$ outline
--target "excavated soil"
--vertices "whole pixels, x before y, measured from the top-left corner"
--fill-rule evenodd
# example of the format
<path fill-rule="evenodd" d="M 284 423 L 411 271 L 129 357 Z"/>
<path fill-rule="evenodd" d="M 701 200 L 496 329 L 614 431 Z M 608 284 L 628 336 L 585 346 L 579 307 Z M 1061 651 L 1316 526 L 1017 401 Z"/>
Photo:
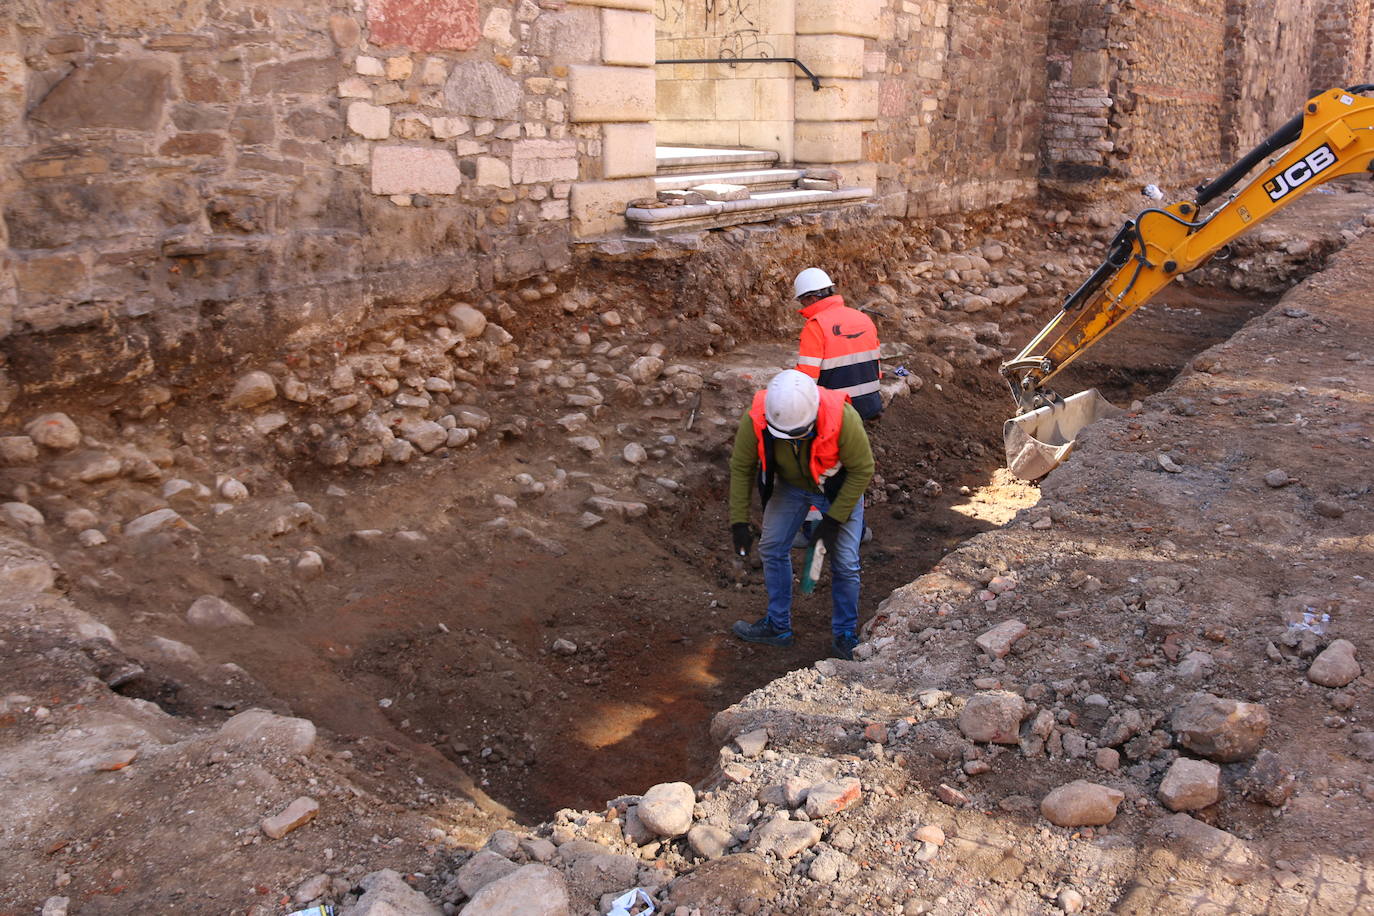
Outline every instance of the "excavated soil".
<path fill-rule="evenodd" d="M 699 402 L 650 408 L 617 407 L 619 435 L 650 447 L 671 437 L 674 487 L 629 474 L 655 506 L 647 515 L 576 528 L 605 460 L 570 454 L 553 422 L 559 409 L 532 409 L 529 429 L 451 461 L 340 473 L 296 467 L 272 504 L 251 502 L 224 516 L 198 515 L 196 543 L 175 536 L 85 550 L 47 540 L 60 556 L 66 595 L 133 645 L 155 634 L 184 641 L 225 674 L 219 685 L 145 658 L 145 675 L 117 688 L 189 724 L 215 724 L 253 705 L 311 718 L 330 738 L 327 762 L 266 764 L 272 778 L 306 792 L 317 780 L 358 787 L 320 835 L 285 842 L 273 858 L 253 839 L 235 860 L 226 849 L 168 855 L 166 829 L 195 834 L 195 811 L 159 810 L 202 781 L 200 757 L 178 758 L 170 777 L 131 773 L 117 807 L 92 810 L 100 831 L 72 846 L 83 825 L 35 821 L 13 884 L 18 901 L 42 903 L 54 874 L 75 873 L 85 913 L 125 912 L 123 900 L 178 902 L 186 912 L 240 912 L 332 858 L 418 869 L 414 839 L 400 840 L 418 812 L 456 825 L 447 843 L 468 842 L 508 816 L 532 824 L 563 808 L 602 810 L 607 800 L 666 780 L 704 780 L 718 764 L 710 718 L 766 684 L 827 656 L 829 595 L 825 586 L 794 605 L 798 644 L 787 650 L 760 650 L 726 635 L 732 620 L 758 617 L 764 602 L 761 574 L 732 560 L 725 515 L 726 459 L 737 413 L 766 371 L 787 363 L 793 330 L 695 363 L 714 378 Z M 873 434 L 881 479 L 872 489 L 861 618 L 871 622 L 880 601 L 928 571 L 970 537 L 998 529 L 1040 499 L 1040 490 L 1001 471 L 1001 425 L 1011 406 L 993 361 L 942 374 L 916 354 L 896 360 L 923 378 L 921 388 L 895 401 Z M 1061 393 L 1094 386 L 1122 406 L 1164 389 L 1190 360 L 1272 305 L 1272 299 L 1210 285 L 1174 287 L 1060 378 Z M 0 644 L 9 671 L 0 687 L 62 704 L 83 689 L 40 661 L 68 650 L 37 636 Z M 290 537 L 312 544 L 328 561 L 325 576 L 304 580 L 261 552 L 280 532 L 282 502 L 309 503 L 291 522 Z M 209 634 L 186 625 L 185 608 L 200 594 L 217 594 L 252 612 L 257 626 Z M 1353 812 L 1293 822 L 1293 844 L 1322 842 L 1328 831 L 1353 842 Z M 1013 352 L 1048 316 L 1044 305 L 1005 317 L 1003 353 Z M 1113 512 L 1158 526 L 1161 508 L 1130 490 L 1126 470 Z M 1038 771 L 1031 784 L 1011 769 L 984 786 L 990 794 L 1035 794 L 1059 773 Z M 950 777 L 945 759 L 913 759 L 908 777 L 927 789 Z M 1274 729 L 1289 738 L 1312 726 L 1312 711 L 1287 710 Z M 1326 229 L 1368 209 L 1367 195 L 1346 194 Z M 511 480 L 522 472 L 547 485 L 542 496 L 524 496 Z M 1282 225 L 1291 233 L 1322 218 L 1295 207 Z M 1208 559 L 1209 576 L 1246 576 L 1218 554 Z M 81 416 L 87 433 L 109 432 L 77 405 L 60 405 Z M 171 413 L 167 424 L 203 428 L 206 417 Z M 1303 452 L 1273 455 L 1301 477 Z M 1246 809 L 1237 822 L 1258 829 L 1268 812 Z M 1169 443 L 1202 460 L 1206 442 Z M 243 790 L 274 799 L 266 777 Z M 1008 562 L 1022 563 L 1038 549 L 1026 542 Z M 1368 554 L 1352 546 L 1343 575 Z M 174 872 L 177 894 L 161 894 L 158 885 Z M 214 888 L 215 902 L 197 900 L 195 888 Z M 1332 351 L 1328 375 L 1339 374 L 1342 354 Z M 255 488 L 255 470 L 229 469 Z M 196 458 L 183 447 L 178 464 L 194 469 Z M 577 645 L 570 655 L 553 650 L 556 639 Z M 1242 633 L 1247 625 L 1240 610 L 1228 626 Z M 473 798 L 475 811 L 451 804 Z"/>
<path fill-rule="evenodd" d="M 347 483 L 347 495 L 329 495 L 334 476 L 304 472 L 293 479 L 296 495 L 329 518 L 330 530 L 320 534 L 334 570 L 319 583 L 296 583 L 287 570 L 254 568 L 247 560 L 268 521 L 236 516 L 206 529 L 224 556 L 202 567 L 136 561 L 116 566 L 123 594 L 113 601 L 107 581 L 95 589 L 101 556 L 68 566 L 79 606 L 101 609 L 116 628 L 141 624 L 196 645 L 209 660 L 238 663 L 293 710 L 349 742 L 376 737 L 413 751 L 432 748 L 471 775 L 483 792 L 518 816 L 536 822 L 562 807 L 595 809 L 607 799 L 673 777 L 704 777 L 714 764 L 709 717 L 759 686 L 829 654 L 829 590 L 796 600 L 797 644 L 789 650 L 761 652 L 726 635 L 734 619 L 758 617 L 766 599 L 759 570 L 737 568 L 728 552 L 725 467 L 733 424 L 685 430 L 691 409 L 660 409 L 626 421 L 646 438 L 675 434 L 691 442 L 698 457 L 673 505 L 636 523 L 613 522 L 557 541 L 557 550 L 482 530 L 497 514 L 487 496 L 523 470 L 542 480 L 554 472 L 548 442 L 534 436 L 505 446 L 479 469 L 456 461 L 423 471 L 396 469 Z M 999 525 L 1036 498 L 1036 489 L 1001 472 L 1000 432 L 1011 402 L 992 364 L 932 381 L 894 404 L 872 435 L 885 490 L 868 514 L 875 539 L 865 548 L 862 621 L 889 592 L 923 573 L 966 538 Z M 1226 292 L 1180 288 L 1148 308 L 1113 341 L 1075 366 L 1068 391 L 1094 384 L 1123 405 L 1163 387 L 1191 356 L 1232 333 L 1264 303 Z M 260 626 L 209 647 L 194 630 L 149 607 L 148 595 L 177 609 L 201 593 L 216 593 L 253 610 Z M 750 378 L 786 362 L 790 346 L 749 346 L 723 359 L 747 378 L 742 390 L 707 390 L 697 413 L 735 416 Z M 168 686 L 147 697 L 180 714 L 215 714 L 215 710 Z M 575 511 L 572 501 L 552 493 L 528 510 L 551 521 Z M 361 542 L 348 531 L 419 531 L 425 540 Z M 580 647 L 571 658 L 550 651 L 560 637 Z"/>

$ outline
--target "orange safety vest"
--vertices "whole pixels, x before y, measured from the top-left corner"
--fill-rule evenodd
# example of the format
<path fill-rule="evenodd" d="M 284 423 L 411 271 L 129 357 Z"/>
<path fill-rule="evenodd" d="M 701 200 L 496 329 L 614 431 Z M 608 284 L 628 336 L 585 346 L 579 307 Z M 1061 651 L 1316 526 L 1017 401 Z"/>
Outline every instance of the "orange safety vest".
<path fill-rule="evenodd" d="M 861 311 L 846 306 L 841 296 L 833 295 L 798 310 L 808 320 L 801 333 L 797 369 L 811 376 L 821 387 L 847 393 L 862 418 L 871 419 L 883 410 L 879 390 L 880 366 L 880 346 L 876 329 L 871 319 Z"/>
<path fill-rule="evenodd" d="M 839 438 L 843 423 L 844 406 L 851 398 L 842 392 L 821 388 L 815 434 L 810 441 L 809 469 L 814 483 L 833 499 L 843 478 L 843 466 L 839 458 Z M 760 470 L 761 494 L 765 507 L 772 490 L 772 466 L 769 443 L 777 440 L 767 432 L 765 405 L 766 391 L 757 391 L 749 413 L 752 421 L 757 442 Z"/>

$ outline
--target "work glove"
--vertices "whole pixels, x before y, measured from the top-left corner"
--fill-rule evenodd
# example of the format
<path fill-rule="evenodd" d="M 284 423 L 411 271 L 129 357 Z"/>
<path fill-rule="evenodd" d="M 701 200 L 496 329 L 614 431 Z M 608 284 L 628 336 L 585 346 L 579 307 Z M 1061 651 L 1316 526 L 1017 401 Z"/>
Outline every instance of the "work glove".
<path fill-rule="evenodd" d="M 822 518 L 816 530 L 816 539 L 824 544 L 826 552 L 834 556 L 837 540 L 843 524 L 827 514 L 822 516 Z"/>
<path fill-rule="evenodd" d="M 751 525 L 747 523 L 735 523 L 730 526 L 734 550 L 737 556 L 744 557 L 748 555 L 754 537 Z"/>

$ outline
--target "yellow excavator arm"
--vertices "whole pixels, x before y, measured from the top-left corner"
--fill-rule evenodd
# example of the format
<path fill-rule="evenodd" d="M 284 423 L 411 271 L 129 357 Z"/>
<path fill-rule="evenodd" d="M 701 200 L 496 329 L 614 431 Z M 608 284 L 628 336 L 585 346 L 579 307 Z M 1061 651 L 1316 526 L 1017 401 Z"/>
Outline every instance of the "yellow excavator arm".
<path fill-rule="evenodd" d="M 1005 423 L 1004 436 L 1008 469 L 1021 478 L 1036 480 L 1060 464 L 1074 448 L 1079 430 L 1095 420 L 1119 411 L 1091 389 L 1062 400 L 1046 383 L 1174 279 L 1206 262 L 1219 249 L 1311 189 L 1338 176 L 1374 170 L 1374 101 L 1361 95 L 1374 90 L 1374 83 L 1323 92 L 1308 101 L 1303 110 L 1214 180 L 1197 187 L 1195 199 L 1144 210 L 1123 225 L 1109 245 L 1106 258 L 1035 338 L 1000 370 L 1017 405 L 1017 415 Z M 1265 170 L 1204 217 L 1204 208 L 1223 196 L 1267 158 Z"/>
<path fill-rule="evenodd" d="M 1374 83 L 1331 90 L 1312 97 L 1302 111 L 1216 179 L 1198 187 L 1195 199 L 1144 210 L 1122 226 L 1110 245 L 1104 261 L 1075 293 L 1067 298 L 1061 310 L 1018 355 L 1000 367 L 1021 415 L 1063 402 L 1044 384 L 1178 276 L 1204 264 L 1216 251 L 1308 191 L 1335 177 L 1374 169 L 1374 100 L 1360 95 L 1374 90 Z M 1270 160 L 1265 170 L 1204 218 L 1202 209 L 1223 195 L 1265 159 L 1286 146 L 1288 151 Z"/>

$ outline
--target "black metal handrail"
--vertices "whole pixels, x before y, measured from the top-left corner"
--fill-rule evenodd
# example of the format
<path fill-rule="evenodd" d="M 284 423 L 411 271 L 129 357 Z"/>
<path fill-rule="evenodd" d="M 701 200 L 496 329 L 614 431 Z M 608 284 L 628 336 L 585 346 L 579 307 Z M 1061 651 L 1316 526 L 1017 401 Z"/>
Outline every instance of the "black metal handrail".
<path fill-rule="evenodd" d="M 751 58 L 733 58 L 695 59 L 673 59 L 657 60 L 655 64 L 700 64 L 723 63 L 733 64 L 744 63 L 790 63 L 795 65 L 803 71 L 811 82 L 814 91 L 820 91 L 821 87 L 819 79 L 806 65 L 796 58 L 769 58 L 765 57 Z"/>

